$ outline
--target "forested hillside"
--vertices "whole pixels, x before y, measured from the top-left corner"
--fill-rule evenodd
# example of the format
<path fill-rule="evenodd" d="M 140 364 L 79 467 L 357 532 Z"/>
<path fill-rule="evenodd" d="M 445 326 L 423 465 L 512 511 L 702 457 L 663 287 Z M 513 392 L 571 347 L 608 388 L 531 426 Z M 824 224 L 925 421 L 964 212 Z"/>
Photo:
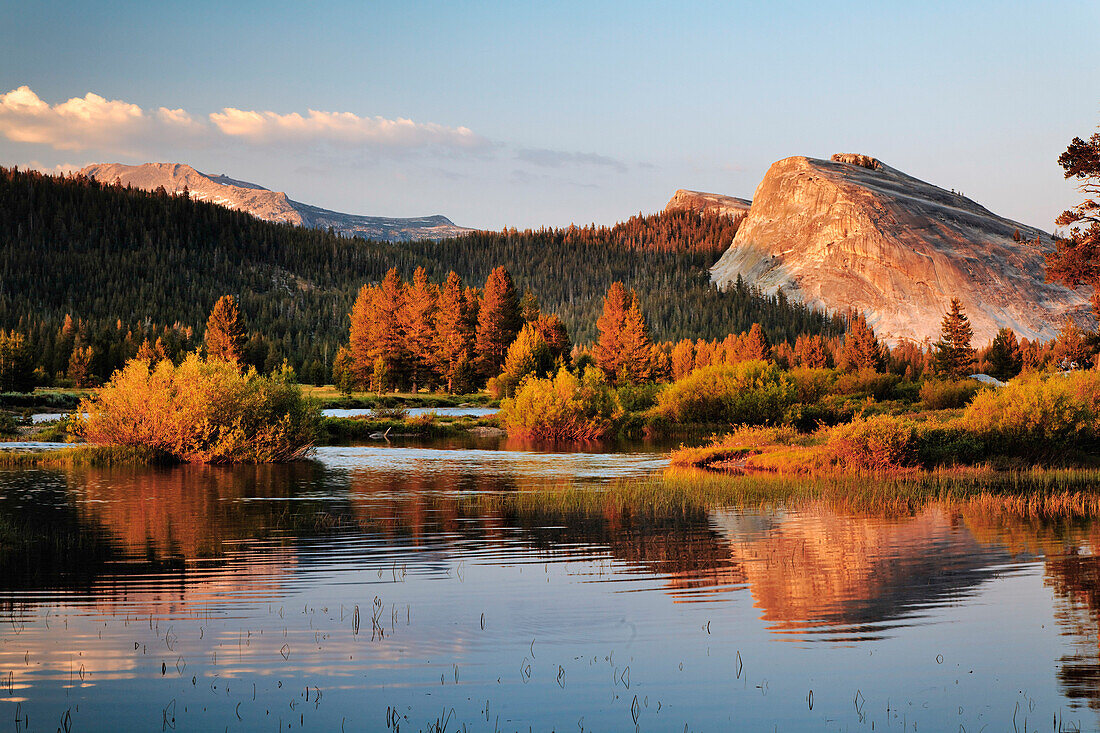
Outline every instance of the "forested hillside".
<path fill-rule="evenodd" d="M 760 321 L 773 341 L 794 339 L 799 333 L 840 332 L 840 321 L 775 298 L 765 298 L 742 286 L 720 294 L 709 283 L 707 269 L 731 241 L 736 227 L 729 219 L 686 212 L 635 217 L 614 227 L 491 233 L 479 232 L 441 242 L 383 243 L 260 221 L 248 215 L 187 198 L 104 185 L 81 178 L 61 178 L 0 167 L 0 327 L 27 333 L 37 363 L 48 375 L 66 371 L 74 344 L 91 348 L 91 372 L 102 378 L 132 355 L 145 337 L 159 338 L 175 353 L 200 345 L 206 316 L 219 295 L 235 294 L 253 335 L 245 358 L 261 367 L 278 365 L 286 357 L 307 379 L 327 378 L 337 346 L 347 341 L 351 303 L 361 284 L 379 281 L 391 266 L 407 277 L 420 265 L 438 282 L 454 269 L 469 285 L 480 286 L 494 266 L 506 266 L 519 288 L 535 292 L 546 311 L 560 314 L 577 344 L 592 340 L 604 293 L 616 279 L 637 290 L 654 339 L 719 338 Z"/>

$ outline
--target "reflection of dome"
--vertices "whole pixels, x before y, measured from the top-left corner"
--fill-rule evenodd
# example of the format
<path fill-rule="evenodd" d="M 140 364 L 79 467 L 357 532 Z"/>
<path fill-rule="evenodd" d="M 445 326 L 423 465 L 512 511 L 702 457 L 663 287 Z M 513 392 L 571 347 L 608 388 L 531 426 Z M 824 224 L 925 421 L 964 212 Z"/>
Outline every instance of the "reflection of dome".
<path fill-rule="evenodd" d="M 733 510 L 713 513 L 712 526 L 728 539 L 733 558 L 738 562 L 762 616 L 776 630 L 814 629 L 875 635 L 879 632 L 859 627 L 895 621 L 928 604 L 960 596 L 996 574 L 991 568 L 1008 558 L 1003 551 L 979 545 L 967 530 L 954 523 L 939 508 L 930 508 L 913 517 L 899 519 L 841 515 L 819 503 L 765 517 Z"/>

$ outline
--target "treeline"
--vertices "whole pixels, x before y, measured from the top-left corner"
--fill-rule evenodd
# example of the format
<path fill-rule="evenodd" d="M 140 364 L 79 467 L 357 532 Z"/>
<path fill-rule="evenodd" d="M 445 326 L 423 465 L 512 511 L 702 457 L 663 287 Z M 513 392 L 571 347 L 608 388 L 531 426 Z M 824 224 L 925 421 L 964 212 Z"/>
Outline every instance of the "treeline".
<path fill-rule="evenodd" d="M 234 294 L 251 332 L 242 360 L 268 373 L 287 360 L 306 381 L 329 381 L 338 345 L 346 342 L 353 302 L 363 283 L 378 284 L 392 267 L 407 281 L 420 266 L 430 280 L 441 284 L 452 270 L 466 283 L 483 283 L 495 266 L 507 267 L 519 291 L 535 291 L 546 310 L 557 314 L 577 343 L 594 342 L 603 295 L 612 282 L 622 281 L 637 291 L 654 339 L 721 338 L 759 322 L 772 341 L 793 340 L 801 333 L 841 334 L 844 322 L 778 297 L 766 297 L 742 284 L 720 293 L 709 282 L 708 268 L 729 243 L 736 228 L 728 218 L 685 212 L 636 217 L 613 227 L 583 227 L 530 231 L 478 232 L 445 241 L 394 244 L 341 237 L 333 233 L 259 221 L 249 215 L 185 197 L 106 185 L 78 177 L 56 177 L 0 167 L 0 329 L 22 333 L 41 379 L 66 378 L 74 349 L 81 348 L 78 361 L 87 361 L 87 379 L 102 381 L 134 355 L 146 339 L 159 340 L 174 360 L 202 344 L 204 325 L 210 308 L 221 295 Z"/>

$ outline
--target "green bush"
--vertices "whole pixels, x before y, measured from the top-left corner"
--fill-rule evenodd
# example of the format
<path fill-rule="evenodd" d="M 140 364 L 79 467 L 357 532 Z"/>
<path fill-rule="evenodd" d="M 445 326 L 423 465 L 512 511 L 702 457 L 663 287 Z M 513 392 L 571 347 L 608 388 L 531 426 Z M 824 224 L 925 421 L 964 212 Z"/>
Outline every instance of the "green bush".
<path fill-rule="evenodd" d="M 936 426 L 921 425 L 917 427 L 915 435 L 917 442 L 918 459 L 921 465 L 930 468 L 947 465 L 966 465 L 979 462 L 988 455 L 988 447 L 982 437 L 956 425 Z"/>
<path fill-rule="evenodd" d="M 979 381 L 971 379 L 964 380 L 928 380 L 923 382 L 920 387 L 920 398 L 925 407 L 929 409 L 952 409 L 965 407 L 983 386 Z"/>
<path fill-rule="evenodd" d="M 512 437 L 557 441 L 572 441 L 601 439 L 610 435 L 622 413 L 617 396 L 599 369 L 589 366 L 579 378 L 563 367 L 553 379 L 528 376 L 518 387 L 514 398 L 502 400 L 499 417 L 502 426 Z"/>
<path fill-rule="evenodd" d="M 869 418 L 858 417 L 850 423 L 832 428 L 825 446 L 833 463 L 850 469 L 877 471 L 898 469 L 914 465 L 918 458 L 918 448 L 913 425 L 908 421 L 888 415 L 879 415 Z"/>
<path fill-rule="evenodd" d="M 761 425 L 774 424 L 782 421 L 787 410 L 796 401 L 798 388 L 790 376 L 774 364 L 761 361 L 750 361 L 731 365 L 714 365 L 697 370 L 682 379 L 667 386 L 658 396 L 657 412 L 670 419 L 682 423 L 711 423 Z"/>
<path fill-rule="evenodd" d="M 656 405 L 658 396 L 663 385 L 649 383 L 633 384 L 628 382 L 620 385 L 616 390 L 620 404 L 626 412 L 642 412 L 648 410 Z"/>

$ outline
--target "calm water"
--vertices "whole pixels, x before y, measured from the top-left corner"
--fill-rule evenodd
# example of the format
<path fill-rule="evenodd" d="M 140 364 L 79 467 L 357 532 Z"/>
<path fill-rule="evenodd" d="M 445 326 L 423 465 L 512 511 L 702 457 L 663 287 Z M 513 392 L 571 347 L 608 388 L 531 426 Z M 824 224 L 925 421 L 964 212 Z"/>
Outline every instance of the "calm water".
<path fill-rule="evenodd" d="M 287 467 L 25 470 L 0 472 L 0 517 L 47 538 L 25 553 L 0 552 L 0 730 L 430 730 L 680 730 L 1025 730 L 1097 730 L 1100 710 L 1098 526 L 956 514 L 934 506 L 907 517 L 849 516 L 818 502 L 769 511 L 732 508 L 639 520 L 609 512 L 579 517 L 501 509 L 488 495 L 569 482 L 600 492 L 610 481 L 662 471 L 666 456 L 654 452 L 553 453 L 440 443 L 430 447 L 372 446 L 319 449 L 315 461 Z M 77 547 L 64 538 L 78 530 L 85 540 Z"/>
<path fill-rule="evenodd" d="M 433 413 L 441 417 L 483 417 L 494 414 L 499 410 L 495 408 L 491 408 L 471 406 L 467 407 L 406 408 L 407 416 L 412 417 Z M 330 417 L 349 417 L 368 416 L 372 414 L 373 410 L 365 408 L 346 409 L 330 408 L 322 410 L 322 415 Z M 31 416 L 32 424 L 41 424 L 58 420 L 67 416 L 67 413 L 36 413 Z"/>

